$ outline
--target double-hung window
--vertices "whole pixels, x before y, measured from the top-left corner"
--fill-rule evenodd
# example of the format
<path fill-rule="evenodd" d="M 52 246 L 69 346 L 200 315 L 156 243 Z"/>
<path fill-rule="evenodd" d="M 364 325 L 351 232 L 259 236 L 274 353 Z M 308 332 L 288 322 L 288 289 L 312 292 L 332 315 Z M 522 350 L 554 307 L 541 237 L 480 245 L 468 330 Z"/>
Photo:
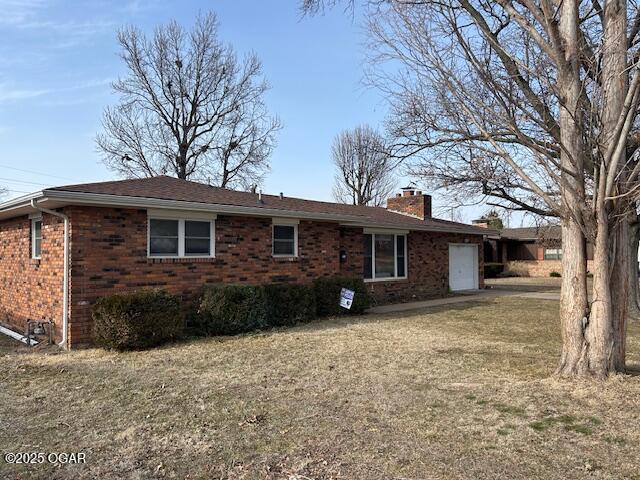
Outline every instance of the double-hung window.
<path fill-rule="evenodd" d="M 367 233 L 364 235 L 363 254 L 364 258 L 363 267 L 363 273 L 365 280 L 377 280 L 407 278 L 407 238 L 406 234 L 380 233 Z"/>
<path fill-rule="evenodd" d="M 296 257 L 298 254 L 298 224 L 291 222 L 281 223 L 274 221 L 272 229 L 272 253 L 274 257 Z"/>
<path fill-rule="evenodd" d="M 213 257 L 215 252 L 214 229 L 214 221 L 210 219 L 159 218 L 149 217 L 148 253 L 150 257 Z"/>
<path fill-rule="evenodd" d="M 31 218 L 31 257 L 35 259 L 41 259 L 42 234 L 42 217 Z"/>

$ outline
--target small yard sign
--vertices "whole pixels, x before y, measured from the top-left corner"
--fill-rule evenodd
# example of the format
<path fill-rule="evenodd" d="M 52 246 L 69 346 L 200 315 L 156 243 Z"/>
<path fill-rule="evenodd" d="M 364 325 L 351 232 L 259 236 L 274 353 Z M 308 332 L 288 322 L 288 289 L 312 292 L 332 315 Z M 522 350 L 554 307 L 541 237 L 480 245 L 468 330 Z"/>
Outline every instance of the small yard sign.
<path fill-rule="evenodd" d="M 354 296 L 354 292 L 355 291 L 344 288 L 341 289 L 340 298 L 340 306 L 347 309 L 350 309 L 352 305 Z"/>

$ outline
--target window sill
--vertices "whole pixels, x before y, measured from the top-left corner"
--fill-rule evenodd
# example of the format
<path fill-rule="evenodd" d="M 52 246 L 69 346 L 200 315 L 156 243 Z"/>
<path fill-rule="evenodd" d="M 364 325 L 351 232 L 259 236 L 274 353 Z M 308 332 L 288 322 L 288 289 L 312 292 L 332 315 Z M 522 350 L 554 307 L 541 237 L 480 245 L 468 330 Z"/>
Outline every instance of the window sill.
<path fill-rule="evenodd" d="M 147 256 L 147 263 L 208 263 L 212 262 L 216 260 L 216 256 L 187 256 L 181 257 L 175 256 L 167 257 L 151 256 Z"/>
<path fill-rule="evenodd" d="M 299 257 L 296 255 L 272 255 L 273 260 L 292 261 L 298 261 Z"/>
<path fill-rule="evenodd" d="M 389 282 L 393 282 L 404 281 L 408 280 L 408 277 L 404 276 L 406 277 L 392 277 L 384 278 L 368 279 L 364 279 L 365 284 L 366 283 L 374 283 Z"/>
<path fill-rule="evenodd" d="M 41 261 L 41 257 L 37 257 L 33 258 L 29 258 L 31 259 L 29 261 L 30 265 L 34 265 L 36 266 L 40 265 Z"/>

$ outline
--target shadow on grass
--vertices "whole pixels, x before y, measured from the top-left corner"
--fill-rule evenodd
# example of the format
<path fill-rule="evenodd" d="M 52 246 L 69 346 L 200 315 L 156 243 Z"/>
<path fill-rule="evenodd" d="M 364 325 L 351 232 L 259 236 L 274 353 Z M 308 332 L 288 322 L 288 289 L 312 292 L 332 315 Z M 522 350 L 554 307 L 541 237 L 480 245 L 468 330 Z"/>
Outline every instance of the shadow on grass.
<path fill-rule="evenodd" d="M 640 376 L 640 364 L 634 364 L 630 365 L 627 365 L 625 369 L 625 373 L 628 375 L 633 376 Z"/>

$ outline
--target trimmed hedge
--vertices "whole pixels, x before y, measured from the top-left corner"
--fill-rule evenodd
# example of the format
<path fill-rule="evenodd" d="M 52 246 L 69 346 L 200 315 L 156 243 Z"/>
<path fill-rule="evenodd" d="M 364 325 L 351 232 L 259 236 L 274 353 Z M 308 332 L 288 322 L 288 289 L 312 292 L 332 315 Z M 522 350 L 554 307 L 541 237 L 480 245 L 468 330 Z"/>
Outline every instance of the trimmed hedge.
<path fill-rule="evenodd" d="M 271 284 L 262 286 L 221 284 L 206 285 L 196 301 L 197 311 L 191 322 L 193 332 L 202 335 L 232 335 L 270 327 L 289 326 L 321 316 L 362 313 L 370 306 L 370 299 L 365 285 L 362 279 L 355 278 L 334 277 L 317 279 L 313 285 L 289 284 Z M 347 288 L 355 291 L 354 301 L 350 311 L 339 306 L 340 289 Z"/>
<path fill-rule="evenodd" d="M 369 307 L 371 302 L 370 297 L 363 279 L 359 278 L 341 277 L 328 277 L 324 278 L 319 278 L 314 281 L 317 315 L 320 316 L 331 316 L 343 314 L 362 314 Z M 345 309 L 339 305 L 340 293 L 342 288 L 346 288 L 354 291 L 355 293 L 352 305 L 350 310 Z"/>
<path fill-rule="evenodd" d="M 484 264 L 484 279 L 496 278 L 503 273 L 504 269 L 504 264 L 496 262 L 488 262 Z"/>
<path fill-rule="evenodd" d="M 224 284 L 212 284 L 204 287 L 199 304 L 196 322 L 198 331 L 206 335 L 227 335 L 247 332 L 268 326 L 268 312 L 267 299 L 264 287 L 260 286 Z"/>
<path fill-rule="evenodd" d="M 313 287 L 309 285 L 293 284 L 271 284 L 264 287 L 267 302 L 268 322 L 270 326 L 290 326 L 300 322 L 308 321 L 316 317 L 316 301 Z"/>
<path fill-rule="evenodd" d="M 178 298 L 162 290 L 141 290 L 129 293 L 116 294 L 100 298 L 95 304 L 92 311 L 92 315 L 94 322 L 94 339 L 97 344 L 108 349 L 123 350 L 143 349 L 155 346 L 181 336 L 183 329 L 183 321 Z"/>

